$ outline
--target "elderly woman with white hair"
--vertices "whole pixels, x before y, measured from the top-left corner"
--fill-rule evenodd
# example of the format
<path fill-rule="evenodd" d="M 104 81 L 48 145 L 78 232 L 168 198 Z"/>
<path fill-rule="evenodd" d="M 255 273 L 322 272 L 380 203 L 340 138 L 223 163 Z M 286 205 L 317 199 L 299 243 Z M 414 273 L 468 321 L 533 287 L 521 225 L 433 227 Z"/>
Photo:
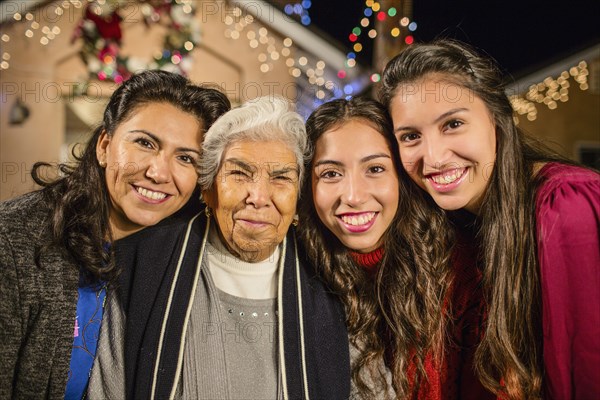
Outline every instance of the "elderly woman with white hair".
<path fill-rule="evenodd" d="M 311 268 L 295 239 L 296 207 L 305 161 L 310 155 L 303 120 L 284 99 L 271 97 L 257 99 L 225 114 L 206 132 L 200 169 L 200 182 L 206 208 L 188 220 L 171 219 L 118 243 L 117 259 L 136 275 L 124 273 L 123 284 L 127 318 L 125 346 L 127 398 L 283 399 L 294 398 L 347 399 L 350 395 L 350 360 L 344 311 L 338 299 L 327 290 Z"/>

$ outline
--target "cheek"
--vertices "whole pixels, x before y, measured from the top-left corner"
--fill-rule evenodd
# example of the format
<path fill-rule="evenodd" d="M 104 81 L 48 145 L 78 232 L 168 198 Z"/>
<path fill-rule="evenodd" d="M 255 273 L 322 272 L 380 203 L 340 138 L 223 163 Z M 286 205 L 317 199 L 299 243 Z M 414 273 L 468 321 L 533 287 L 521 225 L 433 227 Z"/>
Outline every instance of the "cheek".
<path fill-rule="evenodd" d="M 394 180 L 389 182 L 389 185 L 385 186 L 389 189 L 383 192 L 382 203 L 385 209 L 386 213 L 390 214 L 393 216 L 396 212 L 398 207 L 399 197 L 399 186 L 397 178 L 394 178 Z"/>
<path fill-rule="evenodd" d="M 416 149 L 406 148 L 401 147 L 399 153 L 400 159 L 404 168 L 409 174 L 418 167 L 419 161 L 419 155 Z"/>
<path fill-rule="evenodd" d="M 180 171 L 175 171 L 173 176 L 176 176 L 176 183 L 181 196 L 185 197 L 189 199 L 196 188 L 197 184 L 198 177 L 196 172 L 191 170 Z"/>
<path fill-rule="evenodd" d="M 224 209 L 220 208 L 219 207 L 218 211 L 214 212 L 214 218 L 224 238 L 229 238 L 232 236 L 233 228 L 233 221 L 232 223 L 231 213 Z"/>
<path fill-rule="evenodd" d="M 323 190 L 322 186 L 317 184 L 313 191 L 313 200 L 315 208 L 319 216 L 326 210 L 330 207 L 330 202 L 329 198 L 331 195 L 327 191 Z"/>
<path fill-rule="evenodd" d="M 282 219 L 286 221 L 291 221 L 296 213 L 297 195 L 297 191 L 286 191 L 277 196 L 274 202 L 277 206 L 277 208 L 280 214 Z"/>

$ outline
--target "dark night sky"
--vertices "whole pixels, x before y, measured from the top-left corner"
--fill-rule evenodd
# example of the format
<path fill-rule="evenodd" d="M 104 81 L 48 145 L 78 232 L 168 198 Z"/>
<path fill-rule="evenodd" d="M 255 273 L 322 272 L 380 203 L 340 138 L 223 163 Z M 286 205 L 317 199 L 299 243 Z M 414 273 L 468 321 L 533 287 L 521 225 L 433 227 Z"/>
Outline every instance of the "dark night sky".
<path fill-rule="evenodd" d="M 427 41 L 440 36 L 458 39 L 469 43 L 483 50 L 496 59 L 505 71 L 517 78 L 527 73 L 543 67 L 600 42 L 600 31 L 597 26 L 600 19 L 600 1 L 592 0 L 567 2 L 563 0 L 562 5 L 552 5 L 556 2 L 532 0 L 508 1 L 488 0 L 413 0 L 413 20 L 419 25 L 414 34 L 417 41 Z M 358 26 L 364 9 L 364 1 L 350 0 L 313 0 L 309 15 L 316 26 L 335 38 L 350 51 L 348 36 L 354 26 Z M 358 59 L 364 64 L 370 63 L 370 52 Z"/>

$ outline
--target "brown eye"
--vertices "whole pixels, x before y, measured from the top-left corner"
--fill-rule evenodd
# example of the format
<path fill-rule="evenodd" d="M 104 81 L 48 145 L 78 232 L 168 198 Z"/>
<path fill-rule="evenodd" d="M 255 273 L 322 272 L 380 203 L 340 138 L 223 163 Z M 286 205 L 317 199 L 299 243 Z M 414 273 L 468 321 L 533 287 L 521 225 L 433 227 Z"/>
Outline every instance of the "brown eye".
<path fill-rule="evenodd" d="M 400 135 L 399 140 L 401 142 L 406 142 L 406 143 L 414 141 L 419 139 L 420 137 L 421 136 L 417 133 L 411 132 L 413 133 L 407 133 Z"/>
<path fill-rule="evenodd" d="M 144 138 L 139 138 L 134 141 L 143 147 L 150 149 L 153 148 L 153 143 L 148 140 Z"/>
<path fill-rule="evenodd" d="M 368 172 L 372 174 L 377 174 L 381 173 L 385 171 L 385 168 L 381 166 L 373 166 L 368 169 Z"/>
<path fill-rule="evenodd" d="M 182 155 L 178 158 L 183 162 L 187 164 L 191 164 L 194 163 L 194 158 L 188 155 Z"/>
<path fill-rule="evenodd" d="M 453 121 L 449 121 L 447 125 L 450 129 L 456 129 L 463 125 L 463 122 L 458 120 L 451 120 Z"/>
<path fill-rule="evenodd" d="M 334 179 L 342 176 L 339 172 L 332 170 L 322 172 L 319 177 L 325 179 Z"/>

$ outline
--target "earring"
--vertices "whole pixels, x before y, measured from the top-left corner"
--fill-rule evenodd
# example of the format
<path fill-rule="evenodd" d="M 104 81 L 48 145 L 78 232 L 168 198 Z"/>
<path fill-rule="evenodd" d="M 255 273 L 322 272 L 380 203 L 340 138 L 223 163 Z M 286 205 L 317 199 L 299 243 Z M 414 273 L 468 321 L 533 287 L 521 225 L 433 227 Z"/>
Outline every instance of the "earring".
<path fill-rule="evenodd" d="M 206 206 L 204 210 L 205 215 L 208 219 L 209 218 L 212 216 L 212 209 L 211 211 L 210 207 Z"/>
<path fill-rule="evenodd" d="M 99 161 L 99 164 L 101 168 L 105 168 L 107 164 L 106 161 Z"/>
<path fill-rule="evenodd" d="M 297 227 L 299 223 L 299 217 L 297 214 L 293 217 L 292 224 L 293 226 Z"/>

